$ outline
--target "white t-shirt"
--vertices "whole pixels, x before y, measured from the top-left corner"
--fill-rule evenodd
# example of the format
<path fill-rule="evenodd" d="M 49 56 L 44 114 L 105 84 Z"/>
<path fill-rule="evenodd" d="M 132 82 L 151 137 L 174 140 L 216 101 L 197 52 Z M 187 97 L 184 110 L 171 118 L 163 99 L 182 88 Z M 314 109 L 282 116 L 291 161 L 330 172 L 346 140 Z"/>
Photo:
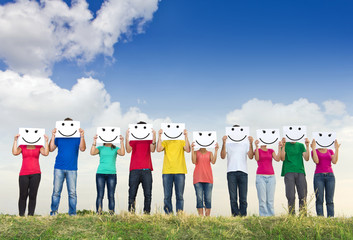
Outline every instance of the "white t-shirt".
<path fill-rule="evenodd" d="M 227 161 L 227 172 L 237 171 L 241 171 L 245 173 L 248 173 L 247 164 L 247 154 L 249 150 L 249 142 L 245 141 L 247 142 L 237 143 L 226 143 Z"/>

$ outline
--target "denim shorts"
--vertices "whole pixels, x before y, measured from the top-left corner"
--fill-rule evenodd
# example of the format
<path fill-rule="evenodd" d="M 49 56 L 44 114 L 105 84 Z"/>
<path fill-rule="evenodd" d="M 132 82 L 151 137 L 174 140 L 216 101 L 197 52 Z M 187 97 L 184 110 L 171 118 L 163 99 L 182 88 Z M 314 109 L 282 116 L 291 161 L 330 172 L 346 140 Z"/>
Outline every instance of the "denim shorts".
<path fill-rule="evenodd" d="M 196 208 L 204 208 L 211 209 L 211 205 L 212 193 L 213 184 L 211 183 L 206 183 L 201 182 L 194 184 L 194 185 L 196 196 Z"/>

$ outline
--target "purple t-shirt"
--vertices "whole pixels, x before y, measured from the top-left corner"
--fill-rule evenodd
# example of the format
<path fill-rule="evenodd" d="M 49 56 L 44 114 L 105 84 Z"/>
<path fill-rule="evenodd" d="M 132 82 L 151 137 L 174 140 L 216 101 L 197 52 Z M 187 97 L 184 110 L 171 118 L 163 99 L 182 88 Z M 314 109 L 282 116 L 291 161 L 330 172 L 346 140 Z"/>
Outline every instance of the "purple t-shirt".
<path fill-rule="evenodd" d="M 315 174 L 320 173 L 333 173 L 331 162 L 332 156 L 334 154 L 333 150 L 329 149 L 328 149 L 326 153 L 321 153 L 317 148 L 316 150 L 317 154 L 319 161 L 319 162 L 316 166 Z M 313 157 L 313 153 L 311 151 L 311 153 Z"/>
<path fill-rule="evenodd" d="M 274 170 L 272 164 L 272 156 L 274 151 L 273 149 L 269 149 L 266 151 L 261 150 L 263 149 L 259 149 L 259 159 L 257 162 L 258 166 L 256 174 L 267 175 L 274 175 Z"/>

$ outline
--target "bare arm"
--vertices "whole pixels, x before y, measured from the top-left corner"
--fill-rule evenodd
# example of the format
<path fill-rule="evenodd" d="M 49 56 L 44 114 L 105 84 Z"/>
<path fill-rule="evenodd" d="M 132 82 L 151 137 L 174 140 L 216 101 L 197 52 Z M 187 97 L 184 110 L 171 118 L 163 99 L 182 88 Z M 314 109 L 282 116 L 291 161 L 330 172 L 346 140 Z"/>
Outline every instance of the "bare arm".
<path fill-rule="evenodd" d="M 117 153 L 119 154 L 117 155 L 123 156 L 125 155 L 124 140 L 123 136 L 121 134 L 120 137 L 120 149 L 118 149 Z"/>
<path fill-rule="evenodd" d="M 339 147 L 342 145 L 338 143 L 336 139 L 335 141 L 335 153 L 332 157 L 332 160 L 331 160 L 333 164 L 336 164 L 338 160 Z"/>
<path fill-rule="evenodd" d="M 226 142 L 227 136 L 223 136 L 222 139 L 222 144 L 221 155 L 221 159 L 225 159 L 226 157 Z"/>
<path fill-rule="evenodd" d="M 129 143 L 129 128 L 126 132 L 125 144 L 126 152 L 129 153 L 132 151 L 132 148 Z"/>
<path fill-rule="evenodd" d="M 305 161 L 309 161 L 310 154 L 310 150 L 309 148 L 310 140 L 309 142 L 308 138 L 305 139 L 306 152 L 303 153 L 303 156 Z"/>
<path fill-rule="evenodd" d="M 161 128 L 158 133 L 159 137 L 158 136 L 157 148 L 157 152 L 161 152 L 165 149 L 164 148 L 162 145 L 161 136 L 163 132 L 163 131 Z"/>
<path fill-rule="evenodd" d="M 192 142 L 191 149 L 192 155 L 191 153 L 192 157 L 192 163 L 195 164 L 197 163 L 196 152 L 195 150 L 194 152 L 194 148 L 195 144 L 193 143 Z"/>
<path fill-rule="evenodd" d="M 282 143 L 280 140 L 278 146 L 278 151 L 276 155 L 275 150 L 272 154 L 272 156 L 275 161 L 279 162 L 281 159 L 280 155 L 282 154 L 280 153 L 282 148 Z"/>
<path fill-rule="evenodd" d="M 153 141 L 150 145 L 150 152 L 153 152 L 151 153 L 155 152 L 156 148 L 156 133 L 154 129 L 152 129 L 153 136 L 153 140 L 151 141 Z"/>
<path fill-rule="evenodd" d="M 312 157 L 314 162 L 317 164 L 319 163 L 319 159 L 316 151 L 316 143 L 315 139 L 313 139 L 311 145 L 312 151 L 313 153 Z"/>
<path fill-rule="evenodd" d="M 253 159 L 254 154 L 253 145 L 253 137 L 251 136 L 248 137 L 249 141 L 249 150 L 247 154 L 249 158 L 249 159 Z"/>
<path fill-rule="evenodd" d="M 216 163 L 218 152 L 219 146 L 217 142 L 216 144 L 214 154 L 211 153 L 211 163 L 214 164 Z"/>
<path fill-rule="evenodd" d="M 84 130 L 80 128 L 79 130 L 80 132 L 80 143 L 79 148 L 81 152 L 85 151 L 86 149 L 86 145 L 84 137 Z"/>
<path fill-rule="evenodd" d="M 52 135 L 49 145 L 49 151 L 52 152 L 58 147 L 55 145 L 55 139 L 56 129 L 55 127 L 52 131 Z"/>
<path fill-rule="evenodd" d="M 259 140 L 256 140 L 255 143 L 255 148 L 256 146 L 255 151 L 255 160 L 258 161 L 259 161 L 259 149 L 258 148 Z"/>
<path fill-rule="evenodd" d="M 12 151 L 13 155 L 15 155 L 15 156 L 20 154 L 22 151 L 23 150 L 19 147 L 17 147 L 17 145 L 18 137 L 21 135 L 17 134 L 14 138 L 13 146 Z"/>
<path fill-rule="evenodd" d="M 49 151 L 48 136 L 46 135 L 44 135 L 45 142 L 45 146 L 43 147 L 41 147 L 40 152 L 43 156 L 47 156 L 49 155 Z"/>
<path fill-rule="evenodd" d="M 190 148 L 190 144 L 188 138 L 188 133 L 186 129 L 184 129 L 185 141 L 184 151 L 188 153 L 190 153 L 191 149 Z"/>
<path fill-rule="evenodd" d="M 285 161 L 285 155 L 286 155 L 285 151 L 285 147 L 286 141 L 284 137 L 282 140 L 282 145 L 280 153 L 280 157 L 281 161 Z"/>
<path fill-rule="evenodd" d="M 93 143 L 91 147 L 90 153 L 91 155 L 95 155 L 99 154 L 99 150 L 100 149 L 96 148 L 96 144 L 97 136 L 96 134 L 95 137 L 93 139 Z"/>

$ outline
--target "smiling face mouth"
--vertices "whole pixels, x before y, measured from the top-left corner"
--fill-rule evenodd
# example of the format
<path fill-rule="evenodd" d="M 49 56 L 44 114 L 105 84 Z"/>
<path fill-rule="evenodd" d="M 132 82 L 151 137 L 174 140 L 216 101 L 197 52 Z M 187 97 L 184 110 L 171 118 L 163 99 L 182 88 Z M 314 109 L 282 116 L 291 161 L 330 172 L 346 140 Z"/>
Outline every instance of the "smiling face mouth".
<path fill-rule="evenodd" d="M 247 136 L 248 135 L 243 136 L 245 137 L 239 140 L 236 140 L 232 138 L 228 135 L 228 138 L 235 142 L 240 142 L 244 140 Z"/>
<path fill-rule="evenodd" d="M 116 140 L 118 136 L 116 136 L 113 140 L 107 141 L 109 140 L 104 140 L 100 135 L 99 138 L 104 142 L 108 142 L 106 143 L 112 142 Z"/>
<path fill-rule="evenodd" d="M 76 129 L 74 133 L 70 135 L 67 135 L 63 134 L 59 129 L 58 131 L 59 133 L 65 137 L 69 137 L 74 135 L 77 131 Z"/>
<path fill-rule="evenodd" d="M 296 142 L 303 138 L 305 135 L 306 134 L 301 135 L 303 136 L 298 139 L 294 139 L 290 138 L 286 133 L 286 137 L 292 141 Z"/>
<path fill-rule="evenodd" d="M 147 138 L 150 134 L 151 133 L 146 134 L 148 135 L 142 138 L 137 137 L 132 133 L 130 134 L 136 139 L 141 140 Z"/>
<path fill-rule="evenodd" d="M 324 146 L 320 144 L 316 141 L 315 141 L 317 145 L 318 145 L 323 148 L 325 148 L 330 147 L 333 143 L 334 145 L 334 141 L 330 144 L 326 146 Z"/>
<path fill-rule="evenodd" d="M 164 131 L 164 135 L 171 139 L 175 139 L 180 137 L 182 134 L 181 132 L 177 137 L 172 137 L 168 136 Z"/>
<path fill-rule="evenodd" d="M 268 143 L 264 141 L 260 138 L 259 139 L 260 141 L 268 145 L 275 143 L 278 139 L 277 137 L 276 140 L 272 141 L 274 142 Z"/>
<path fill-rule="evenodd" d="M 203 147 L 207 147 L 213 144 L 214 143 L 214 139 L 210 144 L 206 145 L 204 145 L 200 144 L 196 139 L 196 143 L 201 146 Z"/>
<path fill-rule="evenodd" d="M 22 138 L 26 143 L 31 144 L 37 143 L 41 138 L 40 136 L 39 138 L 37 141 L 31 142 L 30 142 L 26 140 L 22 137 Z"/>

